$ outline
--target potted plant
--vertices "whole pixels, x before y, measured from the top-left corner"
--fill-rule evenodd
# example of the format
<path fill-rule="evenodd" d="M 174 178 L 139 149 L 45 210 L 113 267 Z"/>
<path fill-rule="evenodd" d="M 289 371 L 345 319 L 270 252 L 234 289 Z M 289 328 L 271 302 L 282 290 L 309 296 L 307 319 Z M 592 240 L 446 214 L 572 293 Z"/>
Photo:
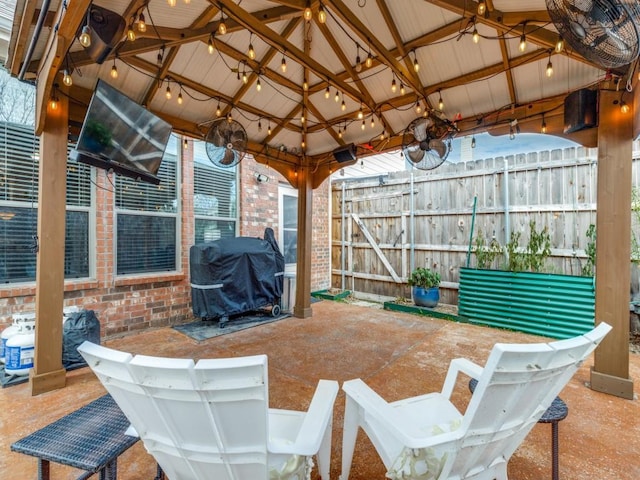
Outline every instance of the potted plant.
<path fill-rule="evenodd" d="M 437 306 L 439 299 L 439 286 L 441 279 L 440 273 L 424 267 L 417 267 L 411 274 L 408 280 L 408 284 L 413 287 L 412 292 L 414 303 L 418 306 L 433 308 Z"/>

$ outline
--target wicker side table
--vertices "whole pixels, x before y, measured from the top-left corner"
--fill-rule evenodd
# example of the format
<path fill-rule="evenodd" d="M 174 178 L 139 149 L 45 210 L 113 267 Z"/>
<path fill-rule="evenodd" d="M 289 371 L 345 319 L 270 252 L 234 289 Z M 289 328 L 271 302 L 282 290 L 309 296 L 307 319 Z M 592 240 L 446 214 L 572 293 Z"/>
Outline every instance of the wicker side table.
<path fill-rule="evenodd" d="M 78 480 L 86 479 L 96 473 L 100 473 L 99 480 L 115 480 L 117 475 L 117 457 L 137 442 L 140 438 L 124 434 L 130 423 L 110 395 L 105 395 L 12 444 L 10 450 L 36 457 L 38 461 L 38 480 L 49 480 L 50 461 L 74 467 L 86 471 Z M 161 471 L 158 467 L 158 479 Z"/>
<path fill-rule="evenodd" d="M 538 421 L 538 423 L 551 423 L 552 443 L 552 480 L 559 480 L 559 450 L 558 427 L 558 423 L 567 417 L 568 413 L 568 408 L 564 401 L 560 397 L 556 397 L 551 404 Z M 469 382 L 469 390 L 473 393 L 477 384 L 477 380 L 472 378 Z"/>

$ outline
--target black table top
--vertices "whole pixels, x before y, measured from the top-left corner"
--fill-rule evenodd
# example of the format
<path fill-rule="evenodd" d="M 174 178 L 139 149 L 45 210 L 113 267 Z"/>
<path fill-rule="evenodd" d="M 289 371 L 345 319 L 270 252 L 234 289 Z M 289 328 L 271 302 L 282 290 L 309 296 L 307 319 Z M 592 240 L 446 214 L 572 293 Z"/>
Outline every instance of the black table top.
<path fill-rule="evenodd" d="M 538 421 L 538 422 L 543 423 L 548 423 L 557 422 L 567 417 L 568 413 L 568 408 L 564 401 L 560 397 L 556 397 L 551 404 Z M 469 388 L 472 393 L 474 391 L 477 384 L 477 380 L 472 378 L 469 382 Z"/>
<path fill-rule="evenodd" d="M 50 461 L 71 466 L 91 472 L 97 472 L 138 441 L 138 437 L 124 435 L 130 423 L 112 398 L 107 394 L 33 433 L 11 444 L 11 450 Z"/>

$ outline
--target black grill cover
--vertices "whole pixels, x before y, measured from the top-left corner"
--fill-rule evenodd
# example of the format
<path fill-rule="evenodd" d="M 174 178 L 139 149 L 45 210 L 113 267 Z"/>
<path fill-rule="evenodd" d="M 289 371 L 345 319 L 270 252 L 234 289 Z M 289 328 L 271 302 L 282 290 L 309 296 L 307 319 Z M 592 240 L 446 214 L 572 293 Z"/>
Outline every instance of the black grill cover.
<path fill-rule="evenodd" d="M 264 239 L 249 237 L 234 237 L 193 245 L 190 249 L 190 271 L 192 306 L 194 315 L 203 319 L 218 319 L 254 310 L 270 304 L 279 304 L 283 291 L 284 259 L 271 228 L 266 228 Z"/>

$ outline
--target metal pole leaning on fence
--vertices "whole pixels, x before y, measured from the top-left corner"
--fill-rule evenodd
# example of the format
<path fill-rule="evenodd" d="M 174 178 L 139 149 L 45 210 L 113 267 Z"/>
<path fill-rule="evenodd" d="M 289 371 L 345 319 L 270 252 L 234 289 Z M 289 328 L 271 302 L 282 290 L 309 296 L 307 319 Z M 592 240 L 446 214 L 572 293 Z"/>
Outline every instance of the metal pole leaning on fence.
<path fill-rule="evenodd" d="M 466 267 L 469 268 L 470 266 L 470 258 L 472 247 L 473 235 L 475 222 L 476 210 L 477 200 L 477 196 L 478 195 L 474 196 L 472 211 L 472 217 L 470 233 L 469 239 L 469 243 L 466 261 Z"/>

